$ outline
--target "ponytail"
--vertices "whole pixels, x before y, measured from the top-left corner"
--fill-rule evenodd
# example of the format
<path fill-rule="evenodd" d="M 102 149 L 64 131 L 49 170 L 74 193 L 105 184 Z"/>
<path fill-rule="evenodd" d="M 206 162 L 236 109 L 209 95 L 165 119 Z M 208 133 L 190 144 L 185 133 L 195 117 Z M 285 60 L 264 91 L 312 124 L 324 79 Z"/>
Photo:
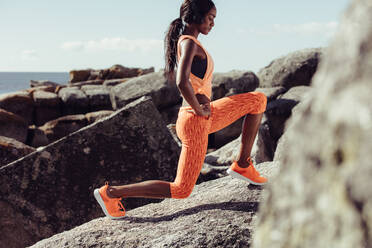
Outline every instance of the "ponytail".
<path fill-rule="evenodd" d="M 171 22 L 171 23 L 166 33 L 164 41 L 165 59 L 165 65 L 164 76 L 169 80 L 175 79 L 174 78 L 174 70 L 177 65 L 177 46 L 178 40 L 182 33 L 184 26 L 183 22 L 181 18 L 178 18 Z"/>

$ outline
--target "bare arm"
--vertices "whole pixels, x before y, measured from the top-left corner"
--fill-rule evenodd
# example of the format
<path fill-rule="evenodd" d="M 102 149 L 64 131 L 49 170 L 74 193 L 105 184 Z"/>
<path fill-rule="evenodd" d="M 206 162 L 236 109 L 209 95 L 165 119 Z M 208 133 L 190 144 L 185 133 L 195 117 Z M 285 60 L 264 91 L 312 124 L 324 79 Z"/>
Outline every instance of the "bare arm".
<path fill-rule="evenodd" d="M 181 43 L 181 55 L 177 71 L 176 82 L 179 89 L 184 98 L 194 110 L 197 115 L 203 115 L 203 111 L 202 107 L 199 103 L 195 95 L 195 93 L 189 80 L 189 76 L 191 71 L 191 67 L 193 59 L 197 51 L 197 44 L 190 39 L 186 39 L 185 41 Z"/>

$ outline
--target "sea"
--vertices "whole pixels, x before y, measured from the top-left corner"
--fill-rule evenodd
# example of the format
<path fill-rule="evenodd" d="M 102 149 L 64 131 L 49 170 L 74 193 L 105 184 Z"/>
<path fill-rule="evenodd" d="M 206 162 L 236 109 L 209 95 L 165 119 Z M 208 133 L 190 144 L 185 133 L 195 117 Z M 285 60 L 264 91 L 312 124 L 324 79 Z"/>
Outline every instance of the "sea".
<path fill-rule="evenodd" d="M 67 84 L 69 79 L 69 72 L 0 72 L 0 94 L 8 93 L 31 88 L 30 87 L 30 80 L 46 80 L 61 84 Z"/>

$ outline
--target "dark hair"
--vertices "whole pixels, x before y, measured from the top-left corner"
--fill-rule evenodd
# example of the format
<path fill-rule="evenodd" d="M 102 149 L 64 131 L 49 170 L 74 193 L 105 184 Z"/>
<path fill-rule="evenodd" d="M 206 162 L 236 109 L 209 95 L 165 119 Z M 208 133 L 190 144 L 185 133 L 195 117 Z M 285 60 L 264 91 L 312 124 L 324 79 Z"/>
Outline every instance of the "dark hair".
<path fill-rule="evenodd" d="M 184 23 L 190 24 L 194 23 L 198 24 L 202 24 L 204 18 L 209 11 L 215 6 L 212 0 L 185 0 L 180 8 L 180 17 L 172 21 L 168 29 L 165 34 L 164 44 L 165 56 L 165 65 L 164 76 L 168 79 L 173 78 L 174 70 L 177 65 L 177 46 L 178 40 L 184 30 L 185 25 Z"/>

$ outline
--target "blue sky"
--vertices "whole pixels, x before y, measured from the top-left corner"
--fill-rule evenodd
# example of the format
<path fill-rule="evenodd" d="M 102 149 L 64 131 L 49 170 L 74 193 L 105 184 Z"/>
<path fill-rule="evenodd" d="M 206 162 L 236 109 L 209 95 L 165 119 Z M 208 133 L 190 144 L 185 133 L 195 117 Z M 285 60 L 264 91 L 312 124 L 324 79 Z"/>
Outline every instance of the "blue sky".
<path fill-rule="evenodd" d="M 178 17 L 182 0 L 138 0 L 134 1 L 124 0 L 67 0 L 63 1 L 41 0 L 0 0 L 0 71 L 26 71 L 67 72 L 74 69 L 84 69 L 88 68 L 99 69 L 107 68 L 115 64 L 120 64 L 124 66 L 146 68 L 154 66 L 156 71 L 164 67 L 164 57 L 163 44 L 164 34 L 171 21 Z M 216 72 L 226 72 L 234 69 L 257 71 L 268 64 L 274 59 L 293 51 L 304 48 L 326 46 L 332 38 L 333 33 L 337 30 L 343 12 L 349 4 L 349 0 L 314 0 L 310 1 L 298 0 L 215 0 L 217 11 L 215 26 L 207 36 L 200 34 L 198 38 L 214 59 Z"/>

